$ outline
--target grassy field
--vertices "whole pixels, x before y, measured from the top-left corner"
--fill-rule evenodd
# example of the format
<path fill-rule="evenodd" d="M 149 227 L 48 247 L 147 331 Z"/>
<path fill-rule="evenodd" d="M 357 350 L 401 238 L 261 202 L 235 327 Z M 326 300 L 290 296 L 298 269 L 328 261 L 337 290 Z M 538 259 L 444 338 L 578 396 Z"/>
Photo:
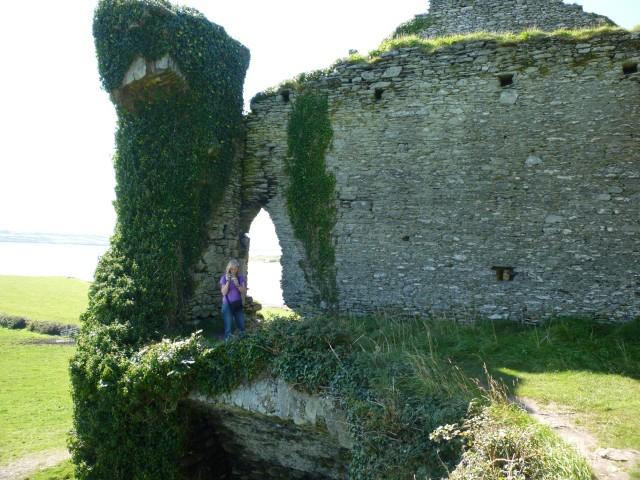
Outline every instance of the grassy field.
<path fill-rule="evenodd" d="M 68 361 L 74 351 L 74 346 L 39 343 L 51 341 L 52 337 L 21 330 L 9 330 L 0 328 L 0 466 L 30 453 L 66 447 L 66 436 L 71 426 L 71 400 L 69 388 Z"/>
<path fill-rule="evenodd" d="M 0 276 L 0 313 L 23 316 L 33 320 L 41 320 L 72 324 L 79 324 L 79 316 L 86 308 L 89 282 L 72 278 L 54 277 Z"/>

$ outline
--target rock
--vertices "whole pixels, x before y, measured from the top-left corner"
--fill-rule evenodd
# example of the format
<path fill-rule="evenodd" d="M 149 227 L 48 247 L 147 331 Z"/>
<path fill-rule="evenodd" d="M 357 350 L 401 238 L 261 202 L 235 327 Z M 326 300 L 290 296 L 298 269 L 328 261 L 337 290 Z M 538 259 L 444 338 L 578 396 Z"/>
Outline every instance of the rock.
<path fill-rule="evenodd" d="M 353 446 L 353 438 L 349 432 L 345 415 L 337 406 L 333 399 L 327 396 L 311 395 L 296 390 L 280 379 L 265 378 L 241 385 L 229 393 L 211 397 L 195 392 L 189 396 L 190 401 L 206 412 L 208 422 L 213 428 L 222 445 L 235 445 L 242 453 L 242 459 L 233 466 L 241 470 L 269 472 L 273 469 L 282 469 L 301 474 L 294 477 L 263 475 L 250 478 L 321 478 L 342 478 Z"/>
<path fill-rule="evenodd" d="M 391 82 L 383 81 L 379 82 L 378 82 L 371 84 L 369 88 L 373 90 L 374 89 L 383 89 L 389 87 L 391 84 Z"/>
<path fill-rule="evenodd" d="M 402 66 L 394 66 L 387 68 L 382 75 L 382 78 L 391 78 L 399 76 L 402 70 Z"/>
<path fill-rule="evenodd" d="M 630 462 L 640 455 L 638 452 L 630 450 L 623 450 L 611 448 L 602 448 L 595 451 L 595 454 L 599 457 L 618 462 Z"/>
<path fill-rule="evenodd" d="M 564 221 L 564 217 L 558 215 L 552 214 L 545 216 L 545 223 L 550 224 L 559 223 L 563 221 Z"/>
<path fill-rule="evenodd" d="M 518 93 L 512 90 L 506 90 L 508 91 L 503 91 L 500 96 L 500 103 L 507 105 L 514 105 L 517 101 L 518 97 Z"/>
<path fill-rule="evenodd" d="M 146 62 L 144 58 L 138 55 L 133 61 L 124 76 L 122 84 L 124 86 L 129 84 L 135 81 L 142 79 L 147 73 Z"/>
<path fill-rule="evenodd" d="M 531 155 L 526 159 L 525 164 L 527 167 L 531 167 L 542 164 L 543 163 L 542 159 L 536 156 Z"/>
<path fill-rule="evenodd" d="M 363 71 L 360 75 L 362 78 L 363 79 L 367 81 L 372 81 L 376 79 L 378 77 L 377 76 L 374 72 L 368 71 Z"/>

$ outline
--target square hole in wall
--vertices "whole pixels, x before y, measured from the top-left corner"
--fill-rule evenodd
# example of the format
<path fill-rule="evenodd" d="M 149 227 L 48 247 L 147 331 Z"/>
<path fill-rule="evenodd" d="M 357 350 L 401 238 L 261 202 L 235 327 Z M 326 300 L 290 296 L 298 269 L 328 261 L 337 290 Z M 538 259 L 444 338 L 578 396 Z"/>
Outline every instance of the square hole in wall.
<path fill-rule="evenodd" d="M 288 103 L 290 99 L 290 91 L 288 90 L 282 90 L 280 93 L 280 95 L 284 103 Z"/>
<path fill-rule="evenodd" d="M 633 74 L 638 73 L 638 62 L 627 62 L 623 64 L 623 74 L 625 75 L 629 75 Z"/>
<path fill-rule="evenodd" d="M 516 274 L 513 267 L 509 266 L 492 266 L 491 268 L 495 273 L 497 281 L 512 281 Z"/>
<path fill-rule="evenodd" d="M 514 82 L 514 74 L 512 73 L 505 73 L 503 74 L 499 74 L 497 77 L 499 81 L 501 87 L 507 87 L 513 84 Z"/>
<path fill-rule="evenodd" d="M 374 96 L 375 100 L 380 100 L 382 97 L 384 90 L 381 88 L 375 88 L 374 92 Z"/>

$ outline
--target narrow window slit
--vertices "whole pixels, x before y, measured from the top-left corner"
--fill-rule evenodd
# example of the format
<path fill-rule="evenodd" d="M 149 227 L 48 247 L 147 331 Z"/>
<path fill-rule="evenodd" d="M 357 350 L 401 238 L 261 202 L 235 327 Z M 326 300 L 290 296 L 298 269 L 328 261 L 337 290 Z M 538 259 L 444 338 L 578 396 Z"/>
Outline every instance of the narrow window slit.
<path fill-rule="evenodd" d="M 282 90 L 280 93 L 282 99 L 284 103 L 288 103 L 290 99 L 290 91 L 288 90 Z"/>
<path fill-rule="evenodd" d="M 623 65 L 623 74 L 625 75 L 629 75 L 633 74 L 638 73 L 638 63 L 636 62 L 628 62 L 624 64 Z"/>
<path fill-rule="evenodd" d="M 498 79 L 500 83 L 500 86 L 504 88 L 505 87 L 512 85 L 514 82 L 514 74 L 510 73 L 506 74 L 502 74 L 498 75 Z"/>

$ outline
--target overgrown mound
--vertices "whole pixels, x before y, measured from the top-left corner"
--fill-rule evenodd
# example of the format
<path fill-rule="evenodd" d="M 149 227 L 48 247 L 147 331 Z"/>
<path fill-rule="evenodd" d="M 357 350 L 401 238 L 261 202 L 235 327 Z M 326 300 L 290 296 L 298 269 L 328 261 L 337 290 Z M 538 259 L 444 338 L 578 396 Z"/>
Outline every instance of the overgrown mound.
<path fill-rule="evenodd" d="M 193 357 L 202 350 L 194 339 L 174 343 L 165 341 L 146 347 L 166 335 L 185 331 L 186 301 L 192 289 L 190 271 L 205 243 L 205 226 L 226 185 L 241 132 L 242 88 L 249 55 L 245 48 L 195 10 L 173 6 L 165 0 L 101 0 L 96 9 L 93 26 L 102 85 L 111 93 L 122 86 L 124 77 L 131 64 L 140 58 L 152 62 L 167 56 L 175 62 L 185 83 L 179 89 L 152 84 L 153 94 L 134 99 L 126 105 L 116 102 L 118 121 L 115 158 L 117 223 L 110 248 L 98 265 L 75 357 L 71 364 L 75 412 L 72 451 L 80 478 L 173 478 L 177 476 L 176 456 L 180 450 L 182 427 L 174 405 L 186 391 L 188 375 L 168 374 L 186 368 L 185 364 L 173 365 L 174 358 Z"/>

